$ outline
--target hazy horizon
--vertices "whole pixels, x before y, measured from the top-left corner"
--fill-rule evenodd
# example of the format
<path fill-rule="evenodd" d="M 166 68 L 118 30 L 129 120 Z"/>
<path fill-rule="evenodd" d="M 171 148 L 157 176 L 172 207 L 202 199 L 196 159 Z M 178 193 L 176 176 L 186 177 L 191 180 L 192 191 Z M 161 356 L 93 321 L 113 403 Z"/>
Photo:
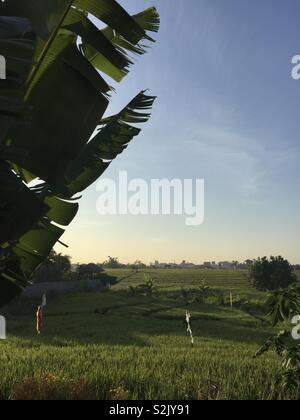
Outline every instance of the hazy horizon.
<path fill-rule="evenodd" d="M 196 266 L 200 266 L 205 264 L 206 263 L 211 263 L 215 262 L 216 264 L 223 263 L 227 263 L 225 262 L 232 263 L 238 260 L 225 260 L 227 259 L 220 261 L 212 259 L 211 259 L 200 261 L 191 261 L 182 259 L 177 261 L 165 261 L 158 259 L 149 262 L 137 259 L 138 260 L 128 261 L 124 261 L 120 260 L 117 256 L 112 256 L 110 257 L 118 258 L 120 264 L 125 265 L 132 265 L 138 261 L 139 261 L 147 266 L 154 265 L 157 260 L 160 264 L 165 264 L 169 265 L 174 264 L 179 266 L 180 264 L 184 262 L 187 264 L 193 264 Z M 89 260 L 81 262 L 70 261 L 73 265 L 82 264 L 90 264 L 88 263 L 97 264 L 101 264 L 105 263 L 108 258 L 104 259 L 106 260 L 100 261 L 91 261 Z M 242 261 L 238 261 L 239 264 L 244 264 L 246 260 L 250 260 L 254 261 L 258 258 L 246 258 L 248 259 Z M 290 261 L 292 265 L 296 266 L 300 265 L 300 263 L 298 262 L 292 262 Z M 229 269 L 225 267 L 220 267 L 220 268 Z M 261 256 L 264 257 L 269 257 L 267 256 Z M 64 254 L 68 254 L 67 252 Z"/>

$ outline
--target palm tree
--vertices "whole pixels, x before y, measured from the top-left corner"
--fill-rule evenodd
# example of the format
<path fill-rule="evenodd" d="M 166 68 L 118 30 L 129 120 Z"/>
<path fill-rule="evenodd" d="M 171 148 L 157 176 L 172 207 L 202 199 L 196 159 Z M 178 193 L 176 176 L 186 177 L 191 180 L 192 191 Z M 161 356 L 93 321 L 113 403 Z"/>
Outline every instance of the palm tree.
<path fill-rule="evenodd" d="M 0 305 L 9 302 L 29 283 L 33 272 L 45 259 L 64 232 L 63 226 L 69 225 L 78 211 L 78 195 L 100 177 L 114 158 L 125 150 L 129 143 L 141 130 L 131 124 L 147 122 L 155 97 L 140 93 L 119 113 L 108 118 L 103 118 L 108 106 L 112 89 L 102 74 L 118 82 L 126 76 L 132 63 L 130 55 L 146 53 L 144 42 L 154 40 L 148 35 L 149 31 L 157 32 L 159 28 L 159 15 L 154 7 L 131 17 L 115 0 L 44 0 L 40 2 L 33 0 L 6 0 L 0 3 L 0 50 L 7 62 L 7 79 L 0 83 Z M 99 29 L 89 17 L 97 18 L 103 22 L 103 28 Z"/>

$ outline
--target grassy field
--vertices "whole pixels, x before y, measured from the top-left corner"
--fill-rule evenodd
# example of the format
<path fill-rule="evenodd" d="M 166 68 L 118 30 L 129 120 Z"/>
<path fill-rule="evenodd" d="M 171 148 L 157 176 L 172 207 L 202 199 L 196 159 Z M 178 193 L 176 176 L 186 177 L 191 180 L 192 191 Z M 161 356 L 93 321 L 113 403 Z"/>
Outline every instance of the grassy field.
<path fill-rule="evenodd" d="M 220 270 L 212 271 L 190 270 L 147 270 L 155 280 L 159 293 L 151 297 L 128 291 L 131 286 L 136 287 L 145 281 L 143 273 L 132 274 L 130 270 L 110 270 L 109 273 L 118 277 L 119 281 L 110 291 L 100 294 L 83 293 L 62 298 L 53 298 L 46 309 L 44 334 L 40 337 L 35 336 L 35 322 L 34 315 L 36 302 L 28 302 L 12 306 L 1 312 L 7 316 L 8 339 L 0 342 L 0 398 L 31 398 L 33 393 L 41 398 L 158 399 L 252 399 L 297 398 L 297 395 L 277 395 L 272 386 L 280 362 L 274 353 L 255 360 L 253 355 L 272 333 L 272 328 L 261 321 L 263 302 L 267 296 L 250 288 L 244 272 Z M 187 305 L 193 316 L 192 326 L 195 338 L 195 346 L 191 347 L 184 322 Z M 204 280 L 210 289 L 205 301 L 197 301 L 198 289 Z M 182 287 L 193 290 L 187 295 L 181 291 Z M 234 301 L 234 308 L 230 306 L 230 290 Z"/>

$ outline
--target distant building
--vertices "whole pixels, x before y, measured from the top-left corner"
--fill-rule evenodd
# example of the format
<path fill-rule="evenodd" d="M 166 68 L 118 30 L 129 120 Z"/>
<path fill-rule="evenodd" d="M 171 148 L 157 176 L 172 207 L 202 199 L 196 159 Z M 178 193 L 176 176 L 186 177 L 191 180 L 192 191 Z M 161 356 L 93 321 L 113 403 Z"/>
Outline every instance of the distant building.
<path fill-rule="evenodd" d="M 160 263 L 157 259 L 154 264 L 151 264 L 149 265 L 155 268 L 158 269 L 168 268 L 168 265 L 170 264 L 164 263 Z"/>
<path fill-rule="evenodd" d="M 196 267 L 195 264 L 188 262 L 185 260 L 183 260 L 181 264 L 180 263 L 179 267 L 184 268 L 194 268 Z"/>
<path fill-rule="evenodd" d="M 232 269 L 233 267 L 233 263 L 228 261 L 222 261 L 224 262 L 219 262 L 219 267 L 223 269 Z"/>

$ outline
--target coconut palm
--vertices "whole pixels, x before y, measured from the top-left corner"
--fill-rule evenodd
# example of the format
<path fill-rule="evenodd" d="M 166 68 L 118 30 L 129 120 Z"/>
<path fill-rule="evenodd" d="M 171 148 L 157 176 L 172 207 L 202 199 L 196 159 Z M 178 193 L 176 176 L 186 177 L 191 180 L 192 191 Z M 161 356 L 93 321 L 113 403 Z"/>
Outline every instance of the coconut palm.
<path fill-rule="evenodd" d="M 0 3 L 0 52 L 7 60 L 7 79 L 0 82 L 0 304 L 5 304 L 17 295 L 30 281 L 33 272 L 45 259 L 64 232 L 64 227 L 70 224 L 78 210 L 78 195 L 100 177 L 113 160 L 126 149 L 127 145 L 141 130 L 134 125 L 148 121 L 155 98 L 141 91 L 119 114 L 104 118 L 109 102 L 112 89 L 104 75 L 119 83 L 129 71 L 132 61 L 131 55 L 146 53 L 145 41 L 153 41 L 148 32 L 157 32 L 159 28 L 159 16 L 155 8 L 150 8 L 132 17 L 114 0 L 6 0 Z M 101 28 L 94 23 L 98 18 L 103 24 Z"/>

